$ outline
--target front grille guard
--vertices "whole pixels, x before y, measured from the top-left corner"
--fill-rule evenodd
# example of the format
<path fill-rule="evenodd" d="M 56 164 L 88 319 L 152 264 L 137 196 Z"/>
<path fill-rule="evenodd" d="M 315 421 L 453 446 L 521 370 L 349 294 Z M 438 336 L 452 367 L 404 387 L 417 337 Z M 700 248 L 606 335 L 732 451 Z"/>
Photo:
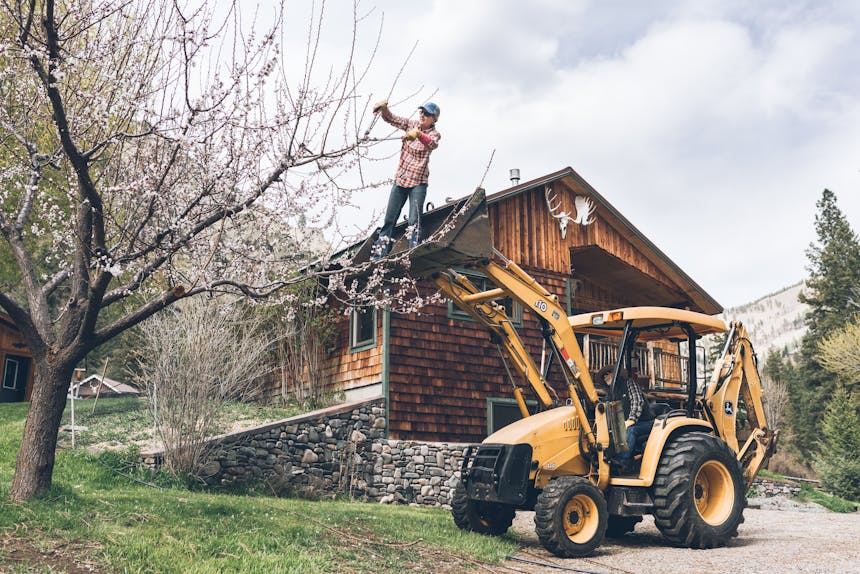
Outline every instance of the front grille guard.
<path fill-rule="evenodd" d="M 532 445 L 524 444 L 511 445 L 501 444 L 481 444 L 468 446 L 464 452 L 463 464 L 461 470 L 461 477 L 468 495 L 471 499 L 517 505 L 521 505 L 527 500 L 530 487 L 530 472 L 532 453 Z"/>

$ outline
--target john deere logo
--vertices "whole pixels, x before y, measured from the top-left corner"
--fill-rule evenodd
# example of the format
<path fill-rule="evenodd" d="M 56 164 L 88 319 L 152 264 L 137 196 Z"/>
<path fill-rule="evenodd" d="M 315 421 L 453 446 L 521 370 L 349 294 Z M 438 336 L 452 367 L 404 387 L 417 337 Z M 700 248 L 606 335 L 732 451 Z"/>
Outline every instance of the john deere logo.
<path fill-rule="evenodd" d="M 726 415 L 732 415 L 734 412 L 734 406 L 732 402 L 730 401 L 725 401 L 724 406 L 724 411 Z"/>

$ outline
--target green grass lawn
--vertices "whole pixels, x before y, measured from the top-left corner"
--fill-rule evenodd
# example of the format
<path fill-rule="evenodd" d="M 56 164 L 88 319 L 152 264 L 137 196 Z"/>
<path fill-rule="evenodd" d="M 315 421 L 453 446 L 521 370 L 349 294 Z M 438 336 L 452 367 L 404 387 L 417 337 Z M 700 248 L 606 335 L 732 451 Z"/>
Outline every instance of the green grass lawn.
<path fill-rule="evenodd" d="M 153 416 L 146 399 L 133 397 L 113 397 L 107 398 L 79 400 L 75 400 L 75 427 L 86 427 L 86 429 L 75 433 L 75 446 L 83 448 L 93 446 L 102 450 L 107 449 L 121 450 L 133 445 L 147 442 L 153 440 Z M 216 421 L 214 430 L 216 434 L 229 430 L 230 426 L 242 421 L 248 421 L 251 427 L 253 421 L 269 422 L 287 418 L 304 412 L 298 405 L 292 404 L 285 407 L 270 407 L 253 404 L 235 402 L 227 404 Z M 59 438 L 59 446 L 64 449 L 71 448 L 72 437 L 70 432 L 62 431 Z M 67 401 L 61 426 L 71 426 L 71 402 Z"/>
<path fill-rule="evenodd" d="M 61 450 L 54 473 L 54 486 L 48 494 L 25 504 L 13 504 L 7 499 L 27 405 L 0 403 L 0 572 L 85 572 L 74 564 L 93 565 L 97 572 L 268 573 L 362 572 L 378 574 L 406 572 L 461 572 L 485 570 L 482 564 L 495 563 L 517 550 L 515 539 L 486 537 L 459 531 L 444 510 L 343 502 L 324 502 L 192 492 L 178 486 L 149 487 L 132 480 L 122 468 L 122 457 L 109 453 L 96 457 L 81 450 Z M 116 411 L 129 412 L 116 403 Z"/>

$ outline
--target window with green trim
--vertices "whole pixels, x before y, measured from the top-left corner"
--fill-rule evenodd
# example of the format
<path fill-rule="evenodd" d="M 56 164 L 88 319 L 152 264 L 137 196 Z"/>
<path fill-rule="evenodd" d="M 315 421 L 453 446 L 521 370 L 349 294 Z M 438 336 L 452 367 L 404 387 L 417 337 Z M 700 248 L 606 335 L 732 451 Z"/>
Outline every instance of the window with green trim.
<path fill-rule="evenodd" d="M 355 308 L 350 314 L 350 352 L 355 352 L 375 347 L 377 343 L 377 317 L 376 308 Z"/>
<path fill-rule="evenodd" d="M 489 397 L 487 400 L 487 434 L 489 435 L 512 423 L 521 419 L 522 415 L 516 400 L 511 398 Z M 526 405 L 531 414 L 537 412 L 538 402 L 533 400 L 527 400 Z"/>
<path fill-rule="evenodd" d="M 521 305 L 516 301 L 509 297 L 501 297 L 493 301 L 503 306 L 507 315 L 515 326 L 522 326 L 523 322 L 523 310 Z M 467 277 L 475 286 L 480 291 L 487 291 L 496 288 L 494 284 L 482 274 L 472 271 L 457 271 L 461 274 Z M 472 321 L 474 320 L 466 313 L 453 304 L 454 303 L 448 300 L 448 317 L 451 318 Z"/>

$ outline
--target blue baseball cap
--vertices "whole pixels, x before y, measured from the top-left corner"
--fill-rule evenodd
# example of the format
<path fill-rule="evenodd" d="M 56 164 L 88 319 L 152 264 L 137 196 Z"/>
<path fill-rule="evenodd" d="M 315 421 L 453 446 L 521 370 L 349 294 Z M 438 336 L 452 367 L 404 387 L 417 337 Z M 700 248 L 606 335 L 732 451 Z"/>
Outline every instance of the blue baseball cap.
<path fill-rule="evenodd" d="M 427 115 L 434 117 L 435 120 L 438 121 L 440 113 L 440 109 L 438 105 L 432 102 L 428 102 L 418 108 L 422 111 Z"/>

